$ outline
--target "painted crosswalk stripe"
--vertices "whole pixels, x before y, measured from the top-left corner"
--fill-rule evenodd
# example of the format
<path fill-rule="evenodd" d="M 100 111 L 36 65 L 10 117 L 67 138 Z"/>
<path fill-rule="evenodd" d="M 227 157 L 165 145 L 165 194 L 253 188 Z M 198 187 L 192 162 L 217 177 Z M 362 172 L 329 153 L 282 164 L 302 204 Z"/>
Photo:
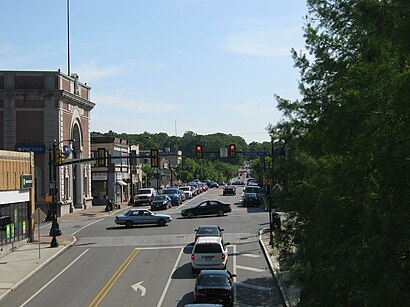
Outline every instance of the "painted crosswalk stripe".
<path fill-rule="evenodd" d="M 252 258 L 260 258 L 261 256 L 262 255 L 258 255 L 247 253 L 239 253 L 241 252 L 237 253 L 236 252 L 235 256 L 244 256 Z"/>
<path fill-rule="evenodd" d="M 244 283 L 236 283 L 235 286 L 239 286 L 248 288 L 256 290 L 265 291 L 271 291 L 272 289 L 268 287 L 265 287 L 252 284 Z"/>
<path fill-rule="evenodd" d="M 237 265 L 236 267 L 240 269 L 251 271 L 256 272 L 264 272 L 265 270 L 266 269 L 262 269 L 249 267 Z"/>

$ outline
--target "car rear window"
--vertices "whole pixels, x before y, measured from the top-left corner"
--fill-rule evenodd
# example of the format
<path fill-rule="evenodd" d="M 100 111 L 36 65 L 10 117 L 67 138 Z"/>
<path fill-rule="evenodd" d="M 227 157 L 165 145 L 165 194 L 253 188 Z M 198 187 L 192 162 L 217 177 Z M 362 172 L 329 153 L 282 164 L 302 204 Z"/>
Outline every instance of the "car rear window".
<path fill-rule="evenodd" d="M 176 189 L 168 189 L 164 191 L 164 194 L 177 194 L 178 193 Z"/>
<path fill-rule="evenodd" d="M 197 244 L 195 247 L 194 253 L 222 253 L 222 250 L 220 245 L 218 244 L 209 243 L 205 244 Z"/>
<path fill-rule="evenodd" d="M 138 191 L 138 194 L 151 194 L 152 193 L 151 190 L 147 189 L 142 189 Z"/>
<path fill-rule="evenodd" d="M 260 193 L 260 188 L 258 187 L 249 187 L 249 186 L 245 188 L 245 193 Z"/>
<path fill-rule="evenodd" d="M 228 280 L 225 276 L 217 275 L 203 275 L 198 278 L 198 285 L 203 286 L 224 286 L 229 285 L 229 281 Z"/>
<path fill-rule="evenodd" d="M 200 234 L 213 234 L 218 235 L 219 232 L 217 228 L 211 227 L 200 227 L 197 233 Z"/>

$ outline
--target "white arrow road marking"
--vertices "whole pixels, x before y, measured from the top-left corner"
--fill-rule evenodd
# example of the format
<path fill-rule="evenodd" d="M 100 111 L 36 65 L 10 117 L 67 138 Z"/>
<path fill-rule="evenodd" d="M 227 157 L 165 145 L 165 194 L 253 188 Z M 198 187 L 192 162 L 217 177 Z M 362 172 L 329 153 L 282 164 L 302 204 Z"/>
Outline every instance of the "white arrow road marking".
<path fill-rule="evenodd" d="M 237 265 L 237 268 L 250 271 L 257 272 L 264 272 L 265 270 L 266 269 L 262 269 L 249 267 Z"/>
<path fill-rule="evenodd" d="M 240 282 L 235 284 L 236 286 L 240 286 L 256 290 L 265 291 L 271 291 L 271 288 L 265 287 L 260 286 L 251 284 L 243 283 Z"/>
<path fill-rule="evenodd" d="M 141 290 L 141 296 L 145 296 L 146 290 L 146 288 L 140 284 L 144 283 L 142 282 L 144 281 L 142 281 L 137 283 L 133 285 L 130 286 L 137 292 L 139 291 L 137 290 Z"/>

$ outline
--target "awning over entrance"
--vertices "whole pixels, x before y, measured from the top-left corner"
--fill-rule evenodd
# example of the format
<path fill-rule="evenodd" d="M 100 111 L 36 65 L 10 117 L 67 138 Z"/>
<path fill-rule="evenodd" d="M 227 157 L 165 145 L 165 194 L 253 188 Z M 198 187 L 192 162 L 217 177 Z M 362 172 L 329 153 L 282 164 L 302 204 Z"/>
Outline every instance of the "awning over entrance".
<path fill-rule="evenodd" d="M 117 180 L 117 184 L 119 184 L 123 186 L 127 186 L 127 182 L 126 184 L 123 180 Z"/>

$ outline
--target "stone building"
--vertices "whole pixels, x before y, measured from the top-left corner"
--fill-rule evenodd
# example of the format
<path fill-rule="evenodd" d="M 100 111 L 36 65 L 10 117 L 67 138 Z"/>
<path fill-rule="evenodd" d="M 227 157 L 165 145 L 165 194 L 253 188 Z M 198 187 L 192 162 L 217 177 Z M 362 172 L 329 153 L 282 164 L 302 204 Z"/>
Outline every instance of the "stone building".
<path fill-rule="evenodd" d="M 35 172 L 34 188 L 36 206 L 41 207 L 46 210 L 45 196 L 50 192 L 50 184 L 49 157 L 53 143 L 67 154 L 69 159 L 82 159 L 90 157 L 90 113 L 95 105 L 90 99 L 90 87 L 85 83 L 80 83 L 78 75 L 74 74 L 69 76 L 59 71 L 0 71 L 0 149 L 12 151 L 34 152 Z M 83 208 L 92 204 L 91 189 L 91 168 L 90 163 L 77 163 L 69 165 L 59 166 L 57 170 L 57 201 L 59 209 L 59 214 L 63 215 L 76 208 Z"/>

